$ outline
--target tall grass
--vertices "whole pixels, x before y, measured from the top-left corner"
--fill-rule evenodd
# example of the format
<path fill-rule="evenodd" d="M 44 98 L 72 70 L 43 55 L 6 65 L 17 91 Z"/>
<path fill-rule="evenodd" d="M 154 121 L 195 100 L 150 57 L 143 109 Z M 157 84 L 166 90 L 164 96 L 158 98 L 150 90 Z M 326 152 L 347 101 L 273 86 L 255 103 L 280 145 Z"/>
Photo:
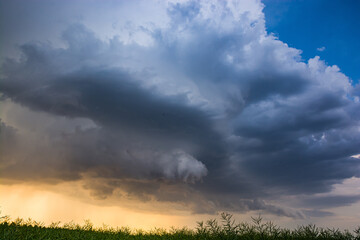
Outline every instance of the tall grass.
<path fill-rule="evenodd" d="M 150 231 L 134 230 L 125 227 L 119 228 L 113 228 L 105 225 L 96 228 L 90 221 L 86 220 L 84 224 L 80 225 L 73 222 L 67 223 L 60 225 L 60 221 L 46 226 L 42 223 L 29 219 L 26 220 L 18 218 L 13 220 L 6 216 L 0 218 L 0 240 L 11 240 L 15 239 L 20 240 L 35 239 L 50 240 L 65 239 L 63 240 L 88 239 L 92 240 L 129 239 L 143 240 L 160 239 L 168 240 L 193 239 L 200 240 L 217 239 L 228 240 L 232 239 L 247 240 L 265 240 L 280 239 L 305 240 L 317 239 L 360 240 L 360 225 L 355 231 L 351 232 L 347 230 L 341 231 L 338 229 L 328 229 L 317 227 L 314 225 L 301 226 L 293 230 L 279 227 L 271 222 L 264 222 L 260 216 L 252 219 L 252 223 L 236 223 L 233 219 L 232 215 L 227 213 L 221 213 L 221 220 L 211 219 L 204 222 L 198 222 L 196 229 L 183 228 L 179 229 L 173 228 L 169 230 L 159 229 L 155 229 Z"/>

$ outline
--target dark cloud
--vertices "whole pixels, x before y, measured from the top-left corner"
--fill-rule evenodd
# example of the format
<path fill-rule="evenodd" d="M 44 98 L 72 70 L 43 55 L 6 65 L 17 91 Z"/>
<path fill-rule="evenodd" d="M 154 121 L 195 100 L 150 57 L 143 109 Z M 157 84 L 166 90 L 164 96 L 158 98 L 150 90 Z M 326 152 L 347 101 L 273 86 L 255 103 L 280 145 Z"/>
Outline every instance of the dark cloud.
<path fill-rule="evenodd" d="M 103 199 L 116 194 L 118 190 L 126 192 L 119 195 L 145 201 L 151 200 L 183 204 L 196 213 L 213 213 L 220 210 L 244 212 L 258 210 L 277 215 L 299 218 L 310 216 L 330 216 L 331 212 L 311 210 L 307 207 L 318 207 L 315 199 L 303 200 L 305 210 L 297 210 L 269 203 L 289 194 L 311 194 L 331 191 L 333 185 L 351 177 L 359 177 L 359 160 L 349 157 L 360 152 L 358 87 L 351 86 L 348 79 L 335 67 L 329 67 L 316 57 L 305 63 L 300 61 L 300 53 L 266 33 L 262 15 L 251 16 L 249 12 L 231 9 L 226 3 L 217 5 L 218 9 L 206 8 L 205 3 L 191 3 L 171 5 L 168 11 L 170 22 L 166 28 L 138 28 L 154 42 L 146 46 L 135 43 L 126 44 L 115 37 L 107 41 L 101 40 L 83 25 L 72 25 L 62 35 L 66 48 L 56 48 L 47 43 L 29 43 L 21 46 L 22 56 L 19 60 L 8 59 L 2 66 L 1 92 L 4 98 L 40 114 L 47 114 L 55 119 L 64 119 L 70 127 L 66 131 L 60 126 L 34 131 L 13 131 L 1 124 L 1 145 L 13 143 L 12 148 L 7 148 L 1 158 L 2 178 L 29 181 L 51 179 L 56 182 L 81 179 L 95 198 Z M 335 198 L 321 205 L 327 207 L 347 205 L 356 199 Z M 93 123 L 86 127 L 75 121 L 85 121 Z M 228 13 L 229 19 L 223 17 L 223 12 Z"/>
<path fill-rule="evenodd" d="M 350 117 L 351 113 L 347 111 L 347 105 L 352 103 L 347 100 L 334 100 L 335 96 L 320 96 L 313 97 L 307 95 L 305 99 L 301 99 L 297 105 L 290 100 L 285 103 L 269 102 L 263 106 L 257 105 L 244 110 L 237 123 L 236 133 L 240 136 L 258 140 L 259 144 L 252 147 L 245 147 L 239 146 L 239 150 L 243 153 L 241 165 L 264 180 L 264 184 L 278 184 L 286 186 L 290 192 L 322 192 L 329 191 L 332 184 L 353 176 L 358 176 L 359 162 L 355 159 L 350 157 L 358 152 L 357 146 L 360 142 L 357 134 L 353 134 L 356 130 L 357 122 Z"/>

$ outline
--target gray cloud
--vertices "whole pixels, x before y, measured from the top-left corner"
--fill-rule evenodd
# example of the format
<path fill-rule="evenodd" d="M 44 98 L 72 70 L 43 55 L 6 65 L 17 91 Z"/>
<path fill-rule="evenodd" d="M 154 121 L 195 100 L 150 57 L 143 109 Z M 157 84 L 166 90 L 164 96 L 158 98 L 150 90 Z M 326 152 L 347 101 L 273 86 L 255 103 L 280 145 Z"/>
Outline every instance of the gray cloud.
<path fill-rule="evenodd" d="M 244 212 L 258 210 L 277 215 L 299 218 L 331 215 L 326 211 L 310 210 L 306 206 L 317 207 L 314 200 L 304 200 L 305 211 L 269 204 L 279 197 L 290 194 L 311 194 L 331 191 L 333 185 L 351 177 L 359 177 L 359 160 L 349 157 L 358 153 L 360 141 L 358 87 L 351 86 L 349 79 L 335 67 L 328 67 L 317 56 L 306 63 L 301 61 L 300 51 L 289 47 L 266 32 L 260 4 L 258 9 L 237 9 L 229 3 L 219 3 L 211 8 L 206 1 L 169 5 L 167 11 L 170 21 L 168 26 L 148 28 L 139 25 L 133 31 L 146 35 L 151 41 L 145 46 L 135 42 L 125 43 L 116 37 L 102 41 L 94 32 L 79 24 L 72 25 L 61 35 L 66 48 L 57 48 L 48 43 L 28 43 L 21 46 L 22 56 L 19 60 L 9 59 L 3 63 L 0 90 L 4 98 L 38 113 L 45 113 L 56 119 L 65 118 L 72 130 L 67 132 L 55 125 L 56 131 L 43 129 L 37 133 L 18 130 L 11 134 L 8 126 L 1 125 L 1 143 L 8 144 L 14 139 L 13 148 L 7 148 L 0 159 L 3 178 L 22 180 L 39 180 L 50 179 L 54 181 L 85 180 L 84 187 L 90 190 L 95 197 L 106 198 L 121 189 L 131 196 L 144 201 L 151 199 L 158 201 L 183 203 L 194 212 L 213 212 L 224 210 Z M 75 123 L 80 118 L 94 123 L 85 129 Z M 337 206 L 349 204 L 336 198 Z M 223 13 L 227 13 L 228 18 L 223 18 Z"/>
<path fill-rule="evenodd" d="M 316 208 L 333 208 L 343 206 L 348 206 L 357 202 L 360 200 L 360 195 L 334 195 L 332 196 L 325 196 L 309 197 L 304 200 L 303 199 L 302 205 L 305 206 L 310 206 Z"/>
<path fill-rule="evenodd" d="M 319 218 L 326 217 L 330 217 L 334 215 L 334 213 L 328 211 L 316 210 L 303 210 L 303 211 L 307 216 L 312 217 L 321 217 Z"/>

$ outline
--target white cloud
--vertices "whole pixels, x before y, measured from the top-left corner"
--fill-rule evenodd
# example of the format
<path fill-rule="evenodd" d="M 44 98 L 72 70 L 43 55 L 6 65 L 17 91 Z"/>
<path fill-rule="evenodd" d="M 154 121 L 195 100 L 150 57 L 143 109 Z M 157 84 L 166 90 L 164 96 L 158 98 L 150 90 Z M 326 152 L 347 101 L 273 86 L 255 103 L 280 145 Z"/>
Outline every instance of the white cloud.
<path fill-rule="evenodd" d="M 326 47 L 325 46 L 317 48 L 317 51 L 322 52 L 326 50 Z"/>

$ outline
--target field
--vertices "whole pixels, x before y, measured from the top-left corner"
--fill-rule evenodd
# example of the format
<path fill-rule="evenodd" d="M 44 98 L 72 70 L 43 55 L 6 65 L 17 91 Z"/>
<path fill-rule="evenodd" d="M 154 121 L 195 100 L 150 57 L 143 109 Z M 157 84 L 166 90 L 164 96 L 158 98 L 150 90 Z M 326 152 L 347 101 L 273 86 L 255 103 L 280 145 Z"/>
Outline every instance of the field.
<path fill-rule="evenodd" d="M 0 240 L 21 240 L 34 239 L 51 240 L 62 239 L 66 240 L 85 239 L 93 240 L 128 239 L 140 240 L 161 239 L 192 239 L 196 240 L 215 239 L 236 239 L 243 240 L 260 239 L 258 240 L 275 239 L 333 239 L 360 240 L 360 227 L 352 232 L 347 230 L 343 231 L 336 229 L 329 229 L 319 228 L 313 225 L 302 226 L 292 230 L 278 227 L 271 222 L 263 223 L 261 216 L 253 219 L 253 223 L 237 223 L 232 219 L 232 215 L 227 213 L 222 213 L 220 222 L 214 219 L 203 222 L 198 222 L 197 229 L 186 229 L 188 228 L 166 230 L 162 229 L 156 229 L 147 232 L 139 230 L 132 230 L 128 228 L 112 228 L 105 225 L 100 228 L 94 228 L 90 221 L 85 221 L 84 225 L 79 225 L 72 222 L 61 225 L 58 223 L 53 223 L 48 226 L 30 219 L 26 220 L 21 219 L 11 220 L 7 216 L 1 217 L 0 224 Z"/>

